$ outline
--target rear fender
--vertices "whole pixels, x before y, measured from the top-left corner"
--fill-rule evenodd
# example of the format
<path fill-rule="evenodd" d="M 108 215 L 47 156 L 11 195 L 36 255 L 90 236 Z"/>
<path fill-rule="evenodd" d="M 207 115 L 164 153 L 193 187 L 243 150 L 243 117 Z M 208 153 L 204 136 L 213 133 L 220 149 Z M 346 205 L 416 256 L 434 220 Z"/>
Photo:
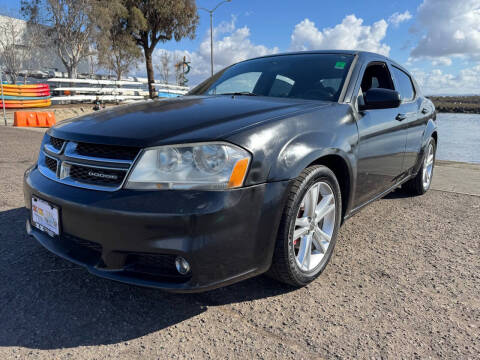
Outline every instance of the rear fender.
<path fill-rule="evenodd" d="M 417 161 L 413 171 L 416 175 L 420 169 L 422 165 L 422 160 L 424 156 L 426 149 L 427 146 L 430 139 L 433 135 L 433 133 L 437 133 L 437 127 L 436 123 L 433 119 L 429 119 L 426 127 L 425 128 L 422 139 L 421 151 L 418 155 Z"/>

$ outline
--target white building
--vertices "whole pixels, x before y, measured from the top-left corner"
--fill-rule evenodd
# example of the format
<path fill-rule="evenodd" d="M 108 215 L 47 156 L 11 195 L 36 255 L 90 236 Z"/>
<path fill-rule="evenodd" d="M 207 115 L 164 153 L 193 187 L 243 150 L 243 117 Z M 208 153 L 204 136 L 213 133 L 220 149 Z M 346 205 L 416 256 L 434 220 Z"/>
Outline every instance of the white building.
<path fill-rule="evenodd" d="M 32 54 L 32 48 L 28 43 L 28 23 L 24 20 L 2 15 L 0 15 L 0 57 L 1 61 L 0 65 L 4 71 L 8 71 L 7 61 L 15 62 L 15 67 L 21 69 L 20 73 L 22 77 L 26 74 L 33 77 L 47 77 L 51 76 L 62 77 L 66 77 L 66 69 L 62 62 L 56 53 L 54 44 L 43 44 L 44 46 L 33 47 L 35 53 Z M 79 65 L 78 72 L 80 74 L 84 73 L 86 74 L 90 73 L 91 66 L 89 66 L 89 61 L 84 61 Z M 14 48 L 15 56 L 11 56 Z M 93 61 L 93 59 L 88 60 Z"/>

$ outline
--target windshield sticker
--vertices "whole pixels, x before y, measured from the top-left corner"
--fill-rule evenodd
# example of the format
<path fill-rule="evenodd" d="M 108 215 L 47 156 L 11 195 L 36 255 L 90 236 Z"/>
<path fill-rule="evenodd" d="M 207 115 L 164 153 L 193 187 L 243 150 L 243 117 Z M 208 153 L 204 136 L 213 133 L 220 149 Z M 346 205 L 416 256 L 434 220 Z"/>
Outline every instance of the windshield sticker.
<path fill-rule="evenodd" d="M 346 64 L 346 62 L 336 62 L 335 67 L 335 69 L 341 69 L 343 70 L 345 68 Z"/>

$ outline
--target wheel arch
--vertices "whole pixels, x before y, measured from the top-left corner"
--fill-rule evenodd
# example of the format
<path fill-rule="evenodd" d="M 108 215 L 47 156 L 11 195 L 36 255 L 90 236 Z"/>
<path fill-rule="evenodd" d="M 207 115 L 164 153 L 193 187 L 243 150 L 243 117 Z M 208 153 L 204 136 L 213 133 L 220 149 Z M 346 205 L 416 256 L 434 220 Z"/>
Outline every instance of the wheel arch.
<path fill-rule="evenodd" d="M 422 143 L 422 149 L 424 149 L 428 142 L 431 137 L 433 137 L 434 138 L 436 142 L 438 142 L 438 138 L 437 127 L 436 122 L 433 121 L 433 119 L 429 119 L 424 131 Z"/>
<path fill-rule="evenodd" d="M 338 154 L 328 154 L 320 157 L 310 163 L 307 167 L 315 165 L 321 165 L 325 166 L 331 170 L 335 175 L 340 186 L 342 201 L 342 223 L 347 211 L 349 205 L 350 198 L 352 191 L 352 183 L 351 170 L 347 162 L 343 157 Z"/>
<path fill-rule="evenodd" d="M 416 165 L 415 165 L 413 173 L 417 174 L 421 166 L 426 147 L 430 139 L 433 137 L 437 147 L 438 145 L 438 132 L 436 122 L 434 122 L 432 118 L 428 122 L 424 132 L 421 146 L 420 151 L 418 154 L 417 161 Z"/>

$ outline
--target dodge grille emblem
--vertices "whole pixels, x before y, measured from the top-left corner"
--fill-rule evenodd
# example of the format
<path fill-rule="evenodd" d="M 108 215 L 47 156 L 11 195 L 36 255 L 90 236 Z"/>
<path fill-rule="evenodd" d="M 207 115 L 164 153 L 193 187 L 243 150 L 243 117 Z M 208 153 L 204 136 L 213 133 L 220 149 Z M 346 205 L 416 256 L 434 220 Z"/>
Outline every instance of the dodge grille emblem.
<path fill-rule="evenodd" d="M 89 171 L 88 174 L 89 176 L 101 178 L 116 180 L 118 179 L 118 176 L 116 175 L 111 174 L 107 174 L 91 171 Z"/>

